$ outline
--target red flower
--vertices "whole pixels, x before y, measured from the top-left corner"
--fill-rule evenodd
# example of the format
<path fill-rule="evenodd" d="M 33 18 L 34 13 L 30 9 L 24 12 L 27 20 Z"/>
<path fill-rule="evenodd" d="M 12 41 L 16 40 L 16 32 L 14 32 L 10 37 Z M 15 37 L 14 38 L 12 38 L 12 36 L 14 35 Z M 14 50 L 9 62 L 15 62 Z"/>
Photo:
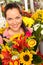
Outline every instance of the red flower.
<path fill-rule="evenodd" d="M 16 39 L 13 40 L 15 41 L 19 44 L 14 45 L 16 44 L 12 45 L 12 47 L 17 49 L 19 52 L 23 49 L 25 48 L 29 48 L 29 47 L 26 41 L 27 37 L 28 36 L 24 36 L 24 39 L 21 35 L 20 40 Z"/>
<path fill-rule="evenodd" d="M 9 63 L 9 59 L 5 58 L 2 60 L 2 65 L 8 65 Z"/>
<path fill-rule="evenodd" d="M 42 63 L 41 65 L 43 65 Z"/>
<path fill-rule="evenodd" d="M 4 57 L 5 58 L 11 58 L 11 54 L 6 50 L 7 51 L 2 51 L 1 53 Z"/>
<path fill-rule="evenodd" d="M 17 65 L 21 65 L 20 64 L 20 62 L 17 58 L 16 60 L 10 60 L 10 63 L 11 61 L 13 65 L 16 65 L 15 62 L 17 62 Z"/>
<path fill-rule="evenodd" d="M 37 56 L 38 54 L 43 60 L 43 54 L 42 56 L 40 52 L 37 52 Z"/>
<path fill-rule="evenodd" d="M 32 13 L 29 13 L 24 10 L 22 10 L 22 15 L 24 15 L 28 17 L 31 17 L 32 15 Z"/>

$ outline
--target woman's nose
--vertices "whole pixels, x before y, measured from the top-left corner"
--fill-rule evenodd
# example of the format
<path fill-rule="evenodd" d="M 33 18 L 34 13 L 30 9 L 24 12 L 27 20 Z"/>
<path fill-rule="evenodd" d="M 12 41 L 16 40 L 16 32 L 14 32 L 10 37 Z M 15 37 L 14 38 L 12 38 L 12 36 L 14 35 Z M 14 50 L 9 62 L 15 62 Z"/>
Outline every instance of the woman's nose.
<path fill-rule="evenodd" d="M 17 24 L 17 20 L 13 19 L 13 23 L 12 21 L 13 24 Z"/>

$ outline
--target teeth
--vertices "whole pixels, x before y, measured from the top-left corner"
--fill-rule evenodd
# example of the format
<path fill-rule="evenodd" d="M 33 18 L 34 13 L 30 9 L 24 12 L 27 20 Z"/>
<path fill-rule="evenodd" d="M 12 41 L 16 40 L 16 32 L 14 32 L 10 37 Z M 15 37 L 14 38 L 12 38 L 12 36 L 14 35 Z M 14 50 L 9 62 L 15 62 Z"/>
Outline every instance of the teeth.
<path fill-rule="evenodd" d="M 12 26 L 15 28 L 18 26 L 16 25 Z"/>

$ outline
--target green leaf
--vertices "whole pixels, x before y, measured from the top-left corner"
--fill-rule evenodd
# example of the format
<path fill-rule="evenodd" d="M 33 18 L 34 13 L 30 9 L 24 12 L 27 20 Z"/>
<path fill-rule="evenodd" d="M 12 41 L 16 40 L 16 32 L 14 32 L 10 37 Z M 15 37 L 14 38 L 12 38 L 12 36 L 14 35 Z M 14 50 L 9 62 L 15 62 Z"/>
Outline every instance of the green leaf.
<path fill-rule="evenodd" d="M 40 25 L 39 28 L 35 31 L 33 31 L 33 33 L 35 36 L 37 41 L 41 40 L 40 39 L 40 33 L 42 29 Z"/>
<path fill-rule="evenodd" d="M 41 23 L 41 19 L 39 18 L 35 20 L 35 23 Z"/>
<path fill-rule="evenodd" d="M 8 46 L 11 47 L 12 46 L 12 42 L 11 41 L 5 44 Z"/>
<path fill-rule="evenodd" d="M 28 48 L 24 48 L 23 50 L 24 52 L 28 50 Z"/>
<path fill-rule="evenodd" d="M 0 65 L 2 65 L 2 61 L 0 57 Z"/>
<path fill-rule="evenodd" d="M 40 64 L 42 61 L 41 57 L 37 55 L 33 55 L 33 63 L 36 64 Z"/>

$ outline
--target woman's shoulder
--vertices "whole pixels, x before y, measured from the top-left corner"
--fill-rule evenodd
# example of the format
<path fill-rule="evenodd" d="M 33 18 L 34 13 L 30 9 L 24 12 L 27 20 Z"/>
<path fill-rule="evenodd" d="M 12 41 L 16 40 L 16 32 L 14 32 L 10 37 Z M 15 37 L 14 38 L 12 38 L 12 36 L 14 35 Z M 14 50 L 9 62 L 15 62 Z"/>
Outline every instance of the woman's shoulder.
<path fill-rule="evenodd" d="M 8 32 L 9 28 L 6 28 L 3 33 L 3 37 L 9 38 L 9 33 Z"/>

